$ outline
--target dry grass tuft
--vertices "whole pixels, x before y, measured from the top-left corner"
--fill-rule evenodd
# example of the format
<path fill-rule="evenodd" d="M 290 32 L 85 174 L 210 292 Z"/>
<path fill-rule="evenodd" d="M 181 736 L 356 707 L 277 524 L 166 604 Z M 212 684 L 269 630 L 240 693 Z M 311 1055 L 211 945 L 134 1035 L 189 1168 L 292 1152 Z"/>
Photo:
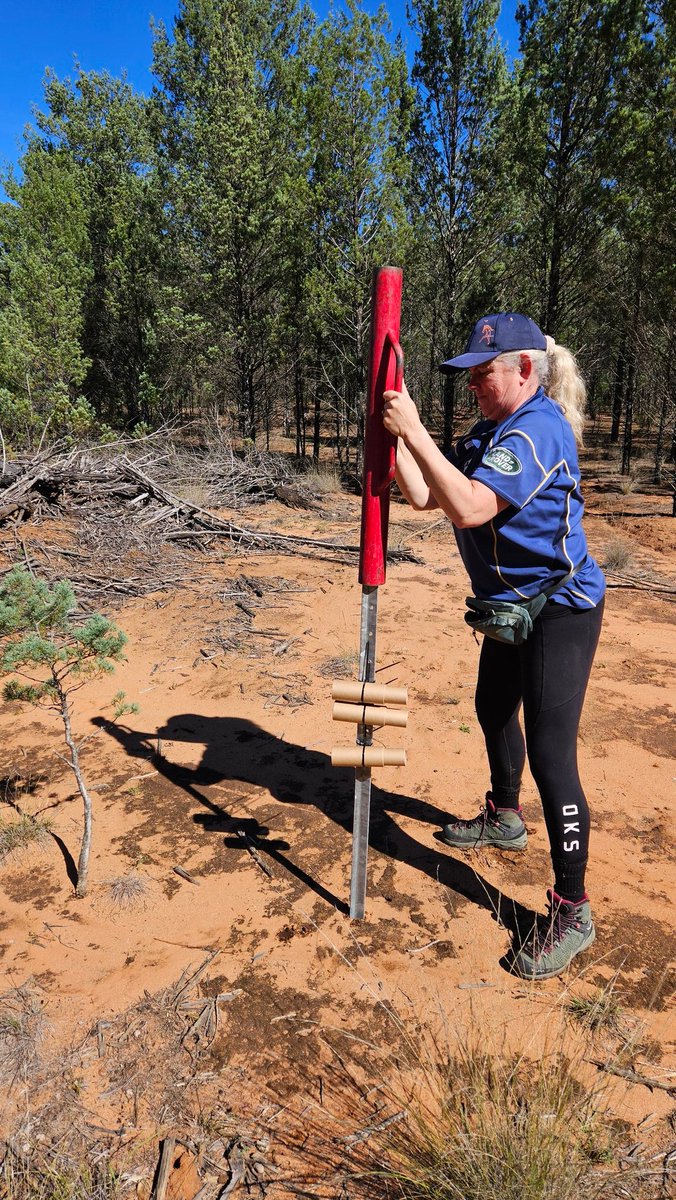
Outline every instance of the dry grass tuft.
<path fill-rule="evenodd" d="M 466 1048 L 443 1060 L 422 1062 L 412 1069 L 399 1060 L 381 1079 L 363 1078 L 350 1068 L 351 1080 L 328 1100 L 340 1115 L 316 1108 L 312 1117 L 303 1111 L 302 1139 L 297 1147 L 301 1168 L 299 1194 L 323 1198 L 345 1196 L 361 1200 L 615 1200 L 652 1196 L 642 1189 L 638 1173 L 619 1168 L 620 1132 L 606 1117 L 601 1093 L 583 1087 L 565 1056 L 559 1054 L 536 1061 L 522 1057 L 506 1058 L 478 1048 Z"/>
<path fill-rule="evenodd" d="M 633 563 L 634 553 L 631 544 L 621 537 L 613 537 L 605 545 L 601 561 L 602 567 L 610 571 L 622 571 Z"/>
<path fill-rule="evenodd" d="M 631 468 L 628 473 L 620 475 L 618 484 L 619 490 L 622 495 L 628 495 L 632 494 L 639 489 L 640 475 L 640 470 L 637 468 Z"/>
<path fill-rule="evenodd" d="M 489 1196 L 507 1200 L 577 1200 L 597 1192 L 597 1164 L 613 1161 L 610 1133 L 600 1119 L 593 1096 L 585 1095 L 562 1055 L 535 1062 L 520 1058 L 510 1062 L 478 1049 L 466 1049 L 438 1067 L 434 1078 L 426 1071 L 420 1087 L 406 1098 L 404 1120 L 386 1127 L 376 1144 L 376 1156 L 383 1164 L 373 1172 L 382 1182 L 382 1196 L 413 1200 L 479 1200 Z M 401 1105 L 401 1097 L 392 1095 L 391 1104 Z"/>
<path fill-rule="evenodd" d="M 345 1196 L 357 1200 L 634 1200 L 667 1200 L 676 1174 L 676 1163 L 662 1150 L 626 1145 L 629 1128 L 613 1115 L 607 1078 L 590 1079 L 587 1030 L 620 1021 L 611 988 L 593 998 L 597 1006 L 571 1005 L 577 1014 L 582 1008 L 588 1023 L 577 1035 L 562 1020 L 551 1025 L 551 1012 L 524 1028 L 520 1052 L 499 1045 L 500 1024 L 462 1031 L 439 1010 L 440 1032 L 432 1032 L 429 1012 L 424 1019 L 401 1018 L 386 1001 L 380 1004 L 391 1034 L 373 1037 L 384 1049 L 360 1039 L 332 1048 L 339 1067 L 326 1075 L 319 1105 L 308 1099 L 299 1115 L 298 1140 L 289 1139 L 290 1161 L 300 1164 L 293 1189 L 298 1194 L 329 1200 Z"/>
<path fill-rule="evenodd" d="M 359 662 L 358 654 L 346 651 L 342 654 L 325 659 L 317 669 L 321 677 L 329 679 L 349 679 L 356 678 Z"/>
<path fill-rule="evenodd" d="M 322 496 L 341 491 L 341 480 L 339 470 L 335 465 L 326 463 L 318 465 L 308 469 L 299 476 L 305 488 L 314 496 Z"/>
<path fill-rule="evenodd" d="M 129 909 L 145 903 L 149 890 L 147 880 L 136 872 L 131 872 L 126 875 L 109 880 L 106 884 L 110 900 L 114 906 L 123 909 Z"/>
<path fill-rule="evenodd" d="M 572 996 L 567 999 L 564 1005 L 564 1010 L 585 1028 L 593 1032 L 605 1030 L 617 1035 L 622 1035 L 624 1031 L 623 1010 L 622 1005 L 614 994 L 611 987 L 597 988 L 592 995 L 586 996 Z"/>
<path fill-rule="evenodd" d="M 210 488 L 206 484 L 185 482 L 178 485 L 176 489 L 176 494 L 181 500 L 200 508 L 208 508 L 212 500 L 212 493 Z"/>
<path fill-rule="evenodd" d="M 43 819 L 38 819 L 23 813 L 18 820 L 8 823 L 0 822 L 0 860 L 11 853 L 23 849 L 32 844 L 40 844 L 46 842 L 51 830 L 51 823 Z"/>
<path fill-rule="evenodd" d="M 28 1080 L 39 1065 L 39 1049 L 45 1027 L 41 997 L 26 984 L 0 995 L 0 1079 L 11 1087 L 15 1082 Z"/>
<path fill-rule="evenodd" d="M 409 549 L 411 538 L 411 532 L 409 527 L 405 525 L 391 522 L 389 527 L 388 540 L 388 545 L 390 549 L 394 550 Z"/>
<path fill-rule="evenodd" d="M 67 1158 L 62 1161 L 50 1155 L 39 1161 L 35 1156 L 26 1159 L 14 1149 L 8 1148 L 0 1167 L 0 1193 L 4 1200 L 117 1200 L 122 1194 L 122 1181 L 107 1162 L 92 1164 L 85 1161 L 77 1162 Z"/>

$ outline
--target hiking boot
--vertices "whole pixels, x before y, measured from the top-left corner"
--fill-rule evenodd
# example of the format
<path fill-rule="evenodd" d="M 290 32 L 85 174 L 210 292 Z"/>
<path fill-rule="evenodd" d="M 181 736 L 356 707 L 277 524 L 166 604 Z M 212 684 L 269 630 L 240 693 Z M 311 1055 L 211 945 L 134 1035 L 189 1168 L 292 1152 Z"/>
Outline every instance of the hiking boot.
<path fill-rule="evenodd" d="M 549 908 L 546 917 L 539 917 L 525 945 L 510 956 L 510 970 L 526 979 L 539 980 L 548 979 L 563 973 L 575 956 L 588 948 L 595 941 L 595 930 L 592 918 L 590 901 L 586 898 L 578 904 L 561 898 L 552 889 L 548 889 Z"/>
<path fill-rule="evenodd" d="M 521 850 L 525 849 L 527 842 L 527 831 L 521 815 L 521 810 L 505 809 L 496 809 L 490 794 L 486 794 L 486 805 L 475 818 L 468 820 L 456 820 L 444 826 L 441 835 L 441 840 L 449 846 L 463 848 L 475 848 L 490 847 Z"/>

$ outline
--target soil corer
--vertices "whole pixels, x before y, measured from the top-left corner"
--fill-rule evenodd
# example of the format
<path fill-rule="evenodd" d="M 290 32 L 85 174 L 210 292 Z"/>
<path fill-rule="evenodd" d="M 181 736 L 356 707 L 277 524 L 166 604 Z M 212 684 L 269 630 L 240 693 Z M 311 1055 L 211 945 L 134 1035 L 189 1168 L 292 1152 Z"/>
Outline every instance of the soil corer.
<path fill-rule="evenodd" d="M 395 473 L 397 440 L 383 425 L 383 392 L 390 389 L 400 390 L 403 384 L 404 359 L 399 340 L 403 274 L 400 268 L 387 266 L 374 269 L 372 279 L 370 348 L 368 368 L 359 572 L 359 581 L 362 586 L 359 667 L 360 684 L 373 684 L 375 677 L 378 587 L 385 583 L 389 516 L 390 490 Z M 364 750 L 355 771 L 355 783 L 350 911 L 350 918 L 364 918 L 365 904 L 371 789 L 371 766 Z M 362 723 L 357 726 L 357 746 L 371 747 L 374 726 Z"/>

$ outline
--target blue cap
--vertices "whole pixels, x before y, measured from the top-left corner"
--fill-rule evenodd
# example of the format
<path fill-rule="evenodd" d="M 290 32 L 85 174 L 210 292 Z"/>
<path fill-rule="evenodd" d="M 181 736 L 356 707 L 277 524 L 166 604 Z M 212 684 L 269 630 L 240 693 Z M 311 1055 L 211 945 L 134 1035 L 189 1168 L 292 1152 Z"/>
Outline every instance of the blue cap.
<path fill-rule="evenodd" d="M 490 361 L 501 353 L 523 350 L 546 350 L 545 336 L 535 322 L 520 313 L 500 313 L 483 317 L 477 322 L 467 343 L 464 353 L 442 363 L 439 368 L 442 373 L 471 368 Z"/>

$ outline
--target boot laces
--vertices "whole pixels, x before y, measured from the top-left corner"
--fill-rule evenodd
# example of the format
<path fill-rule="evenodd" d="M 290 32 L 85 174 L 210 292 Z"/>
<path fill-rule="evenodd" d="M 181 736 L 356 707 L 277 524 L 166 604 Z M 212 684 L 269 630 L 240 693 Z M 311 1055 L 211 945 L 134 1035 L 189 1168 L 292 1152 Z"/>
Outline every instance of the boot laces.
<path fill-rule="evenodd" d="M 578 915 L 575 907 L 564 902 L 551 899 L 549 903 L 548 912 L 545 917 L 540 918 L 536 926 L 534 940 L 537 948 L 544 953 L 551 952 L 570 929 L 576 928 L 579 923 Z"/>
<path fill-rule="evenodd" d="M 452 828 L 457 829 L 472 829 L 478 822 L 480 826 L 478 835 L 479 839 L 483 834 L 487 823 L 490 819 L 490 815 L 487 804 L 481 808 L 479 812 L 474 818 L 468 819 L 460 819 L 452 823 Z"/>

